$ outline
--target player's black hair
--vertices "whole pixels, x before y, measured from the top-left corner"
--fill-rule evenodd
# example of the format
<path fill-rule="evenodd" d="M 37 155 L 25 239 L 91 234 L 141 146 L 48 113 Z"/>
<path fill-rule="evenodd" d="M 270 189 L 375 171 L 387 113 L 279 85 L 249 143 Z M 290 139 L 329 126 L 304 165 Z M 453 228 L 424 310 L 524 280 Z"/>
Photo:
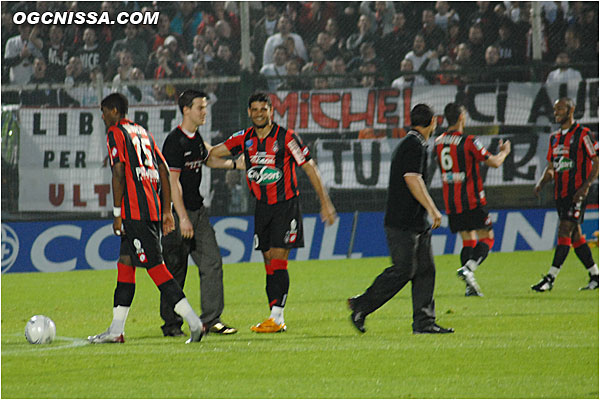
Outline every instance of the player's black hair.
<path fill-rule="evenodd" d="M 569 109 L 574 109 L 575 107 L 575 103 L 571 98 L 567 97 L 562 97 L 557 100 L 557 101 L 561 101 L 565 102 Z"/>
<path fill-rule="evenodd" d="M 113 93 L 105 97 L 101 102 L 101 107 L 107 108 L 107 109 L 111 110 L 116 108 L 121 116 L 125 116 L 128 112 L 128 101 L 126 97 L 122 94 L 117 92 L 118 93 Z"/>
<path fill-rule="evenodd" d="M 446 119 L 448 122 L 449 126 L 455 125 L 458 121 L 461 114 L 465 109 L 463 105 L 456 103 L 450 103 L 448 104 L 447 104 L 444 110 L 444 115 Z"/>
<path fill-rule="evenodd" d="M 424 127 L 428 127 L 431 123 L 434 113 L 430 106 L 421 103 L 414 106 L 410 113 L 411 124 L 413 127 L 417 126 Z"/>
<path fill-rule="evenodd" d="M 178 105 L 181 112 L 183 113 L 183 107 L 191 107 L 195 98 L 208 98 L 207 93 L 197 90 L 190 89 L 183 91 L 180 95 L 178 99 Z"/>
<path fill-rule="evenodd" d="M 252 103 L 255 102 L 266 102 L 271 109 L 272 107 L 272 103 L 269 95 L 265 92 L 255 92 L 249 97 L 248 104 L 248 108 L 250 108 Z"/>

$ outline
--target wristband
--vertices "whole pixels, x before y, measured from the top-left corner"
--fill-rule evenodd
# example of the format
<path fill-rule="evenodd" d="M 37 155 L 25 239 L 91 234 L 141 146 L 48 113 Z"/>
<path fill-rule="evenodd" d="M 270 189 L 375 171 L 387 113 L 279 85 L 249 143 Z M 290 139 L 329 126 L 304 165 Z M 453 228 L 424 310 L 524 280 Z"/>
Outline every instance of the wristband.
<path fill-rule="evenodd" d="M 235 170 L 237 168 L 235 160 L 232 160 L 233 166 L 232 170 Z"/>
<path fill-rule="evenodd" d="M 113 216 L 116 217 L 121 217 L 121 207 L 113 207 Z"/>

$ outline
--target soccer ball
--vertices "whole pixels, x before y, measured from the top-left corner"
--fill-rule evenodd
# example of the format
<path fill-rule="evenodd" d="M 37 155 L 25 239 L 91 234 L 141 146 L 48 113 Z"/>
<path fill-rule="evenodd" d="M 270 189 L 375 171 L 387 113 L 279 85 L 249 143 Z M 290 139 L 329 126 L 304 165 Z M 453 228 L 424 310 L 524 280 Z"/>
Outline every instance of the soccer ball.
<path fill-rule="evenodd" d="M 27 323 L 25 329 L 25 336 L 28 342 L 32 344 L 49 344 L 54 340 L 56 333 L 56 327 L 54 322 L 49 317 L 42 315 L 34 315 Z"/>

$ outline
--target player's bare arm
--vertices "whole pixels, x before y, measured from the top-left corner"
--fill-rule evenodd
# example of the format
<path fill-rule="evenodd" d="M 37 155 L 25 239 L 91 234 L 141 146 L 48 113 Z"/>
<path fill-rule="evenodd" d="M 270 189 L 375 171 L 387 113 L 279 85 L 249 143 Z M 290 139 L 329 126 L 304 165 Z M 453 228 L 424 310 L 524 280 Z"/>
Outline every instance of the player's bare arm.
<path fill-rule="evenodd" d="M 599 171 L 598 158 L 597 156 L 592 158 L 592 169 L 590 174 L 579 189 L 575 192 L 573 199 L 574 202 L 580 202 L 586 198 L 590 187 L 593 182 L 597 179 Z"/>
<path fill-rule="evenodd" d="M 167 163 L 160 163 L 158 166 L 158 170 L 161 181 L 162 218 L 163 226 L 163 234 L 167 234 L 174 230 L 175 226 L 173 216 L 171 210 L 171 194 L 170 175 Z"/>
<path fill-rule="evenodd" d="M 498 154 L 490 156 L 484 163 L 488 166 L 495 168 L 499 168 L 503 163 L 508 155 L 510 154 L 511 150 L 511 144 L 510 140 L 502 141 L 504 140 L 500 139 L 499 144 L 499 150 Z"/>
<path fill-rule="evenodd" d="M 314 160 L 310 160 L 302 165 L 302 169 L 304 170 L 308 177 L 319 198 L 321 206 L 321 220 L 329 225 L 333 224 L 337 215 L 335 208 L 332 203 L 327 191 L 322 182 L 321 176 Z"/>
<path fill-rule="evenodd" d="M 179 217 L 181 236 L 186 239 L 192 238 L 194 234 L 194 230 L 186 210 L 183 199 L 183 190 L 179 179 L 181 172 L 172 170 L 170 172 L 170 182 L 172 202 L 176 212 Z"/>
<path fill-rule="evenodd" d="M 125 190 L 125 164 L 121 162 L 116 162 L 112 168 L 112 178 L 113 200 L 114 208 L 121 210 L 122 202 Z M 113 223 L 113 231 L 117 236 L 121 235 L 123 231 L 122 226 L 122 217 L 119 212 L 119 216 L 114 216 Z"/>
<path fill-rule="evenodd" d="M 406 174 L 404 177 L 406 183 L 412 195 L 426 210 L 432 220 L 432 229 L 435 229 L 441 225 L 442 216 L 428 192 L 425 183 L 420 174 Z"/>
<path fill-rule="evenodd" d="M 536 184 L 534 188 L 534 194 L 539 197 L 539 193 L 544 185 L 548 182 L 552 180 L 554 177 L 554 169 L 553 164 L 549 161 L 542 175 Z"/>
<path fill-rule="evenodd" d="M 212 151 L 220 145 L 214 146 L 214 147 L 210 145 L 205 142 L 205 146 L 209 152 L 205 164 L 206 165 L 211 168 L 226 169 L 240 169 L 244 168 L 244 157 L 242 156 L 235 160 L 222 158 L 230 154 L 226 147 L 223 145 L 228 154 L 222 154 L 218 155 Z"/>

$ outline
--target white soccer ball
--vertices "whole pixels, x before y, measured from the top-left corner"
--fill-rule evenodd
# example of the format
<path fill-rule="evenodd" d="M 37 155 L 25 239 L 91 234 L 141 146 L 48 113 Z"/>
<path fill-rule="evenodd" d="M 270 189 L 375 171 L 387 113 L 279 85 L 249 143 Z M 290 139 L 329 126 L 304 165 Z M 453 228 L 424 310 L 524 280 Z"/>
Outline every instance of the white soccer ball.
<path fill-rule="evenodd" d="M 25 329 L 25 336 L 28 342 L 32 344 L 49 344 L 54 340 L 56 333 L 56 327 L 54 322 L 49 317 L 42 315 L 34 315 L 27 323 Z"/>

